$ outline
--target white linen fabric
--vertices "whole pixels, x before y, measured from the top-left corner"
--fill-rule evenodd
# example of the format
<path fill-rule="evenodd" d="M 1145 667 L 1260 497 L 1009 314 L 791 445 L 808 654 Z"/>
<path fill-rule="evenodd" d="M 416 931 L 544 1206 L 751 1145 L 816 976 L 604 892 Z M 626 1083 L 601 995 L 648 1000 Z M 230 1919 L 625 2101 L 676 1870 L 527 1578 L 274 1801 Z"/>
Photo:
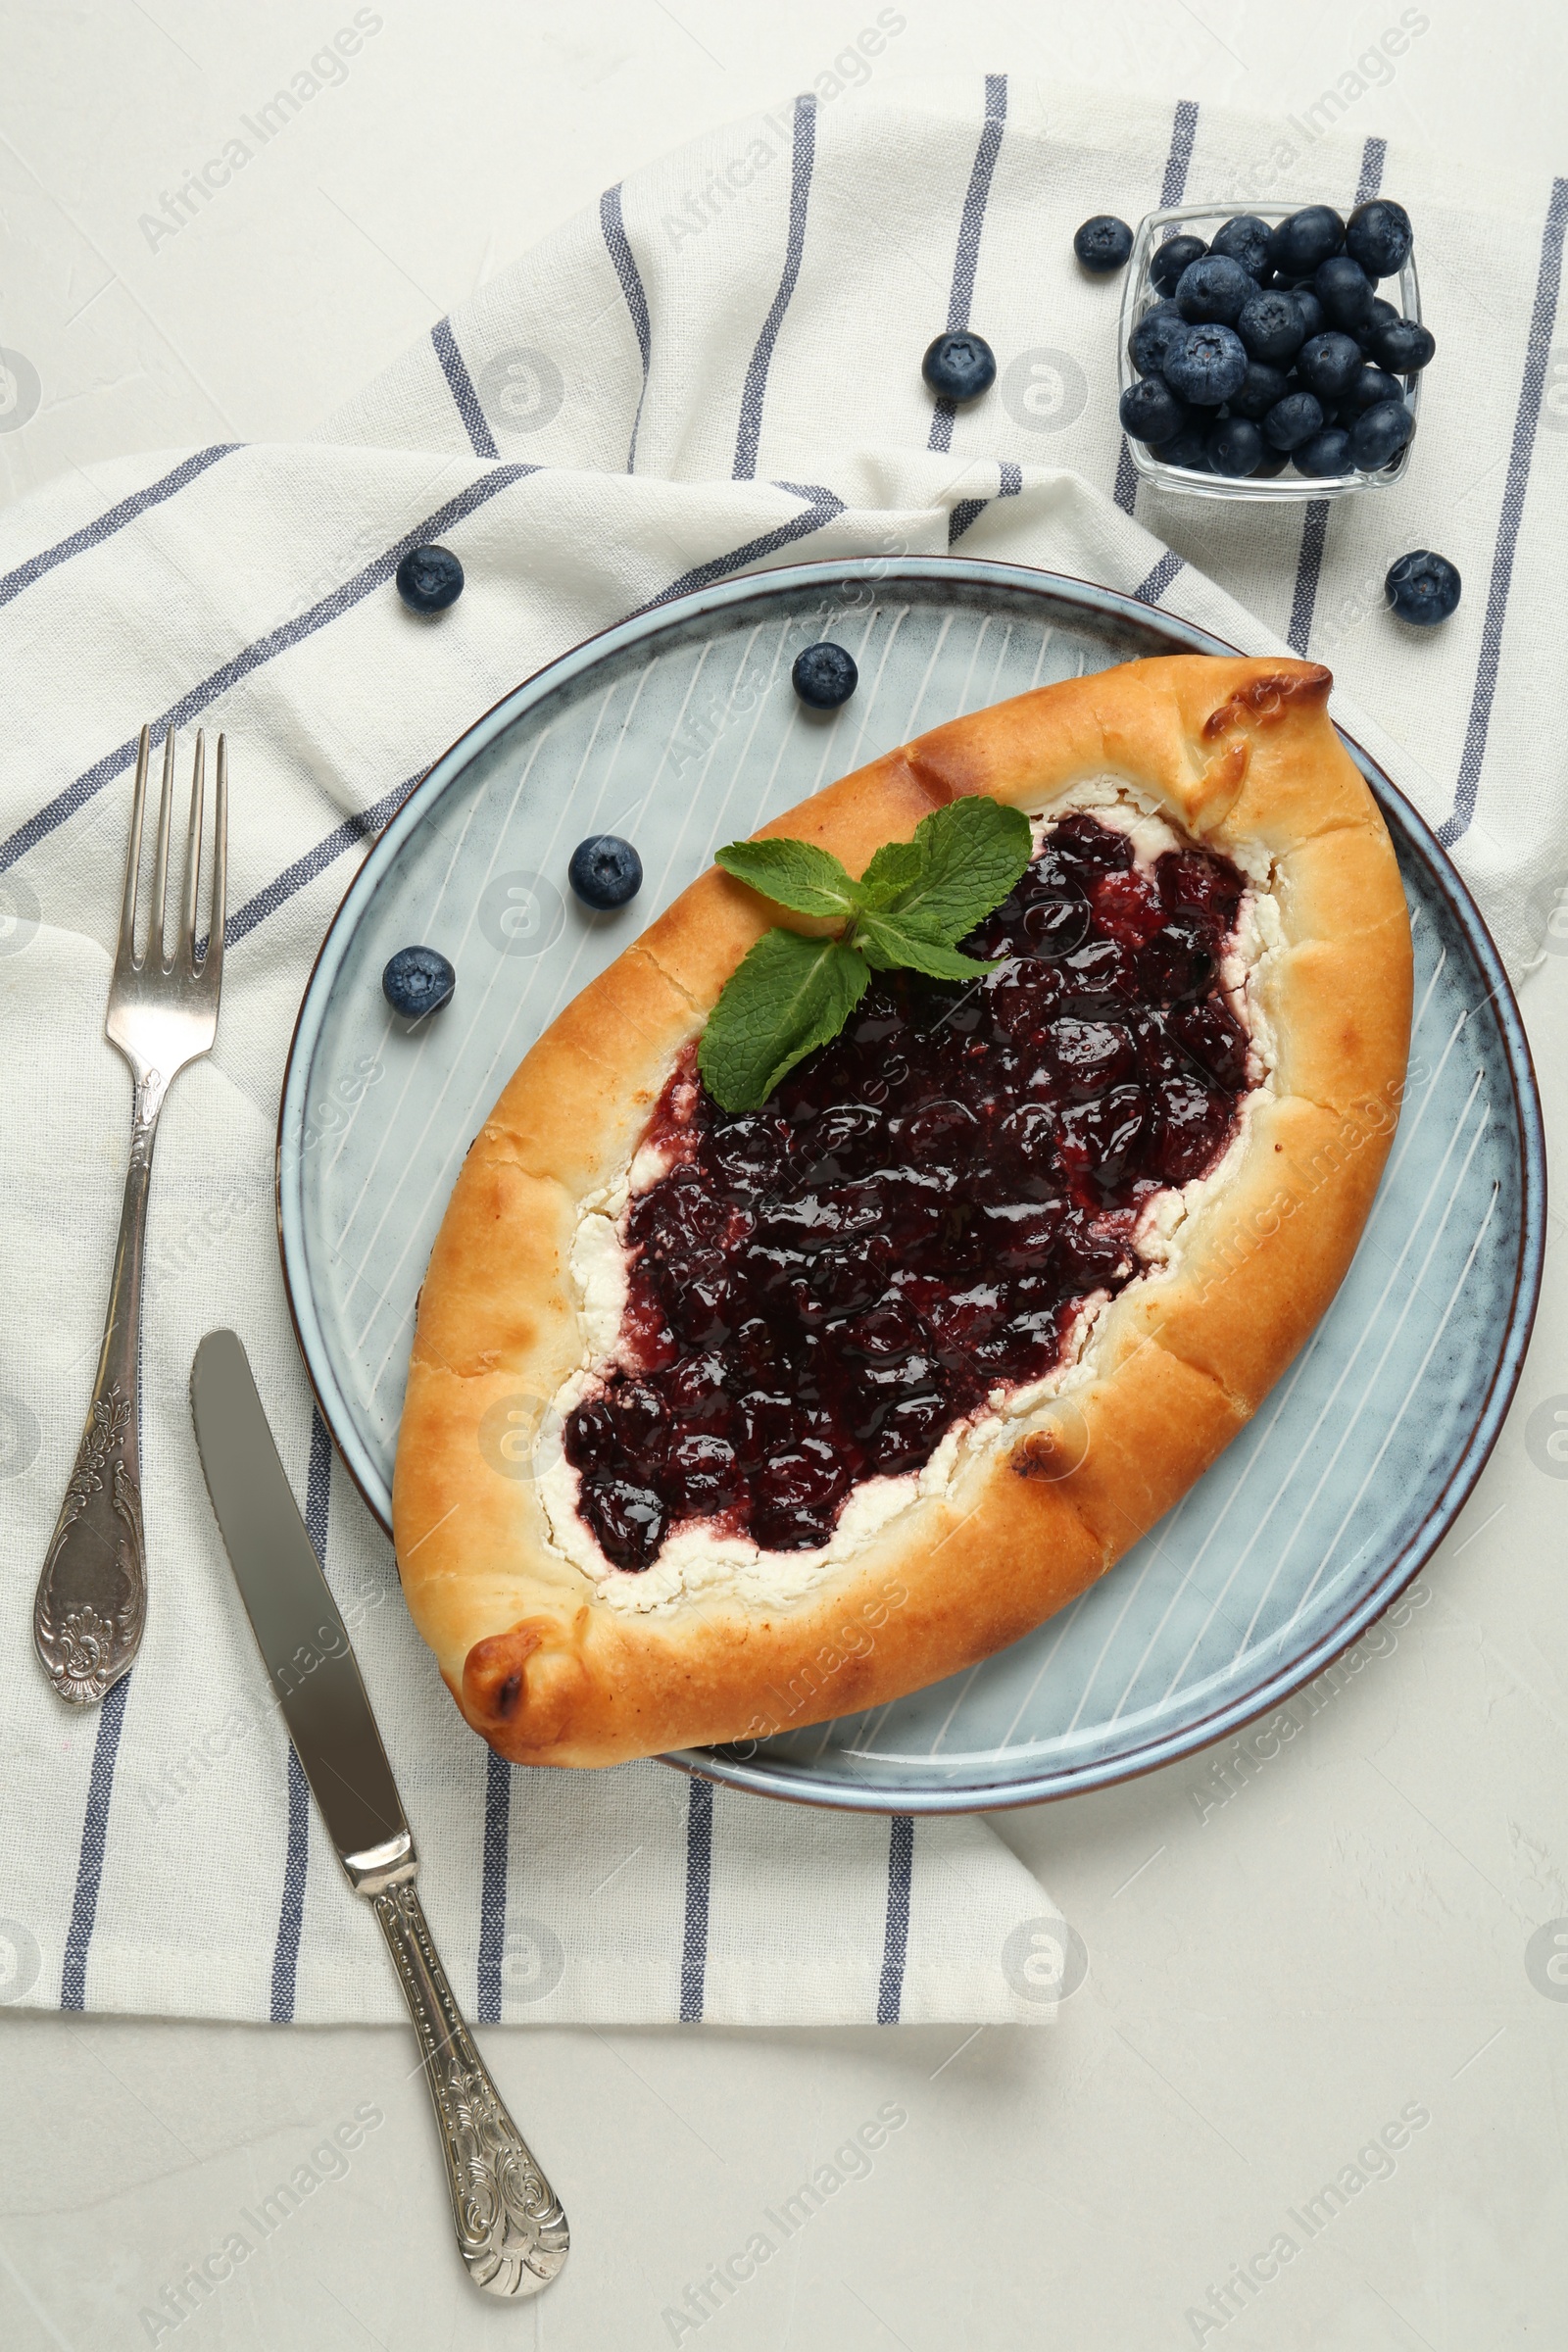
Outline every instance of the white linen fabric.
<path fill-rule="evenodd" d="M 1565 505 L 1554 324 L 1568 182 L 1474 204 L 1452 170 L 1355 139 L 989 77 L 846 93 L 833 73 L 815 90 L 640 173 L 488 287 L 303 446 L 227 448 L 76 470 L 0 519 L 8 757 L 0 792 L 0 960 L 13 1109 L 3 1165 L 0 1473 L 7 1530 L 0 2000 L 250 2019 L 383 2020 L 401 2010 L 373 1923 L 343 1886 L 267 1691 L 210 1513 L 189 1431 L 185 1388 L 196 1340 L 220 1322 L 242 1332 L 317 1545 L 348 1617 L 423 1856 L 427 1904 L 461 1995 L 480 2020 L 802 2022 L 1051 2017 L 1054 1906 L 986 1824 L 816 1815 L 696 1784 L 658 1763 L 564 1776 L 503 1767 L 462 1726 L 399 1602 L 390 1549 L 334 1461 L 294 1351 L 272 1236 L 271 1141 L 292 1018 L 317 945 L 368 839 L 457 732 L 541 662 L 631 611 L 771 562 L 948 549 L 1062 568 L 1165 605 L 1242 646 L 1327 658 L 1380 719 L 1336 705 L 1454 849 L 1516 972 L 1535 955 L 1563 870 L 1568 807 L 1530 689 L 1562 673 L 1551 614 Z M 1440 339 L 1409 479 L 1392 493 L 1276 508 L 1152 498 L 1137 487 L 1115 419 L 1117 282 L 1084 277 L 1069 245 L 1083 216 L 1211 198 L 1351 201 L 1382 186 L 1415 215 L 1426 312 Z M 234 775 L 227 956 L 219 1045 L 172 1094 L 154 1179 L 143 1358 L 143 1463 L 152 1588 L 149 1634 L 136 1669 L 96 1713 L 67 1712 L 31 1659 L 31 1590 L 74 1448 L 98 1337 L 125 1152 L 126 1077 L 102 1036 L 137 722 L 227 729 Z M 1425 543 L 1460 564 L 1466 598 L 1445 628 L 1418 635 L 1381 609 L 1389 560 Z M 956 416 L 923 389 L 918 359 L 934 333 L 969 323 L 995 345 L 1002 373 L 991 395 Z M 434 625 L 406 613 L 391 585 L 402 553 L 435 539 L 461 553 L 467 590 Z"/>

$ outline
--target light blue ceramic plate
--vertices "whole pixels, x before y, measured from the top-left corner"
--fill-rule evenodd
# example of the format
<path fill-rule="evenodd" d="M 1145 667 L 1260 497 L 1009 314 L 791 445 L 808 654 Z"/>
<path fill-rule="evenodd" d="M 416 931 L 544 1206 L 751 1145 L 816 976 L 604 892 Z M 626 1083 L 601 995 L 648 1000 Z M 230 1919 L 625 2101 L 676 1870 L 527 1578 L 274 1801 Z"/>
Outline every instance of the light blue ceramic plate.
<path fill-rule="evenodd" d="M 323 1413 L 351 1473 L 384 1523 L 416 1294 L 454 1176 L 488 1108 L 526 1049 L 565 1003 L 733 839 L 893 743 L 1036 684 L 1162 651 L 1232 651 L 1174 618 L 1094 586 L 1022 567 L 939 558 L 795 567 L 729 580 L 605 633 L 520 686 L 449 751 L 385 829 L 344 899 L 305 997 L 283 1089 L 277 1185 L 284 1272 L 303 1350 Z M 896 1703 L 760 1746 L 681 1755 L 680 1764 L 766 1794 L 870 1810 L 958 1810 L 1035 1800 L 1102 1785 L 1188 1753 L 1275 1705 L 1358 1636 L 1422 1565 L 1454 1519 L 1495 1438 L 1515 1387 L 1539 1287 L 1545 1195 L 1539 1105 L 1518 1012 L 1491 941 L 1445 854 L 1394 785 L 1351 744 L 1395 834 L 1414 924 L 1417 1006 L 1410 1086 L 1390 1165 L 1351 1273 L 1317 1334 L 1247 1431 L 1171 1515 L 1073 1607 L 984 1666 Z M 614 916 L 587 916 L 565 888 L 566 858 L 579 838 L 608 829 L 637 842 L 647 876 L 640 899 Z M 441 948 L 460 973 L 454 1004 L 411 1035 L 386 1011 L 378 977 L 390 954 L 414 940 Z M 859 692 L 826 722 L 802 712 L 788 683 L 794 653 L 823 635 L 849 645 L 860 668 Z"/>

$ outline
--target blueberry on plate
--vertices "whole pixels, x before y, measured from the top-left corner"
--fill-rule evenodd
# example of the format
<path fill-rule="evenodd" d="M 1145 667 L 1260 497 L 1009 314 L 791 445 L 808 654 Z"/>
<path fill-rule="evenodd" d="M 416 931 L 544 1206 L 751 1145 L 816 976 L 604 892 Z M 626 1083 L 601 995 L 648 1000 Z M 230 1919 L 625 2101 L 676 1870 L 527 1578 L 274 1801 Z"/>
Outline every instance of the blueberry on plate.
<path fill-rule="evenodd" d="M 1256 423 L 1288 393 L 1288 379 L 1283 370 L 1254 361 L 1250 363 L 1242 386 L 1230 396 L 1228 406 L 1230 414 Z"/>
<path fill-rule="evenodd" d="M 1199 419 L 1188 424 L 1170 440 L 1153 446 L 1152 455 L 1163 464 L 1192 470 L 1210 471 L 1207 450 L 1208 431 L 1212 428 L 1203 421 L 1200 413 Z"/>
<path fill-rule="evenodd" d="M 1336 211 L 1324 205 L 1314 205 L 1297 211 L 1270 230 L 1269 259 L 1278 275 L 1290 278 L 1309 276 L 1324 262 L 1343 248 L 1346 224 Z"/>
<path fill-rule="evenodd" d="M 1209 250 L 1203 239 L 1184 234 L 1169 238 L 1153 251 L 1150 265 L 1151 280 L 1161 295 L 1171 295 L 1186 269 Z"/>
<path fill-rule="evenodd" d="M 1303 342 L 1325 331 L 1328 324 L 1326 314 L 1311 284 L 1307 282 L 1293 288 L 1292 293 L 1300 313 L 1303 326 Z"/>
<path fill-rule="evenodd" d="M 574 893 L 587 906 L 598 910 L 610 910 L 630 902 L 642 885 L 643 871 L 640 857 L 632 845 L 615 835 L 599 835 L 580 842 L 572 854 L 568 866 L 568 880 Z"/>
<path fill-rule="evenodd" d="M 1372 281 L 1350 256 L 1342 253 L 1331 257 L 1314 273 L 1313 286 L 1331 326 L 1352 334 L 1365 322 L 1374 295 Z"/>
<path fill-rule="evenodd" d="M 1402 388 L 1396 379 L 1384 370 L 1369 364 L 1363 367 L 1352 382 L 1344 402 L 1357 415 L 1384 402 L 1403 399 Z"/>
<path fill-rule="evenodd" d="M 1269 272 L 1269 225 L 1255 215 L 1240 215 L 1226 220 L 1216 232 L 1211 242 L 1210 251 L 1234 260 L 1257 281 L 1262 282 Z"/>
<path fill-rule="evenodd" d="M 1129 338 L 1129 355 L 1135 368 L 1145 376 L 1161 372 L 1171 342 L 1186 329 L 1186 323 L 1173 302 L 1167 299 L 1157 303 L 1140 318 Z"/>
<path fill-rule="evenodd" d="M 1218 408 L 1243 386 L 1249 364 L 1245 347 L 1231 326 L 1216 322 L 1193 325 L 1172 346 L 1166 362 L 1165 381 L 1177 395 L 1198 405 Z"/>
<path fill-rule="evenodd" d="M 1319 400 L 1309 392 L 1298 390 L 1286 395 L 1261 420 L 1264 439 L 1275 449 L 1289 454 L 1323 430 L 1324 413 Z"/>
<path fill-rule="evenodd" d="M 1080 226 L 1073 239 L 1074 251 L 1081 265 L 1093 274 L 1109 274 L 1122 269 L 1130 258 L 1133 242 L 1133 230 L 1117 217 L 1101 215 L 1091 218 Z"/>
<path fill-rule="evenodd" d="M 946 333 L 933 341 L 924 354 L 921 371 L 926 384 L 935 394 L 960 403 L 975 399 L 990 388 L 997 374 L 995 355 L 987 342 L 978 335 L 966 331 Z"/>
<path fill-rule="evenodd" d="M 1428 365 L 1436 350 L 1435 338 L 1427 327 L 1407 318 L 1401 318 L 1376 328 L 1367 340 L 1367 350 L 1374 363 L 1396 376 L 1416 373 Z"/>
<path fill-rule="evenodd" d="M 1305 338 L 1300 309 L 1295 295 L 1273 289 L 1252 295 L 1244 306 L 1234 324 L 1251 359 L 1275 367 L 1288 366 Z"/>
<path fill-rule="evenodd" d="M 1190 416 L 1187 403 L 1178 397 L 1160 376 L 1145 376 L 1124 390 L 1119 400 L 1119 416 L 1122 428 L 1131 438 L 1151 444 L 1168 440 L 1184 428 Z"/>
<path fill-rule="evenodd" d="M 1192 263 L 1177 282 L 1174 298 L 1182 317 L 1193 323 L 1217 322 L 1233 326 L 1245 305 L 1259 289 L 1240 264 L 1223 255 L 1210 253 Z"/>
<path fill-rule="evenodd" d="M 792 684 L 799 699 L 812 709 L 825 710 L 837 709 L 849 699 L 858 686 L 858 666 L 847 650 L 831 642 L 821 641 L 807 647 L 796 659 L 791 671 Z"/>
<path fill-rule="evenodd" d="M 1361 349 L 1352 337 L 1342 332 L 1329 331 L 1312 338 L 1302 346 L 1297 360 L 1297 370 L 1307 389 L 1322 399 L 1334 401 L 1346 395 L 1365 362 Z"/>
<path fill-rule="evenodd" d="M 1344 474 L 1351 469 L 1349 434 L 1344 428 L 1324 427 L 1293 451 L 1295 465 L 1299 472 L 1314 478 L 1326 478 Z"/>
<path fill-rule="evenodd" d="M 1401 399 L 1396 398 L 1381 402 L 1362 413 L 1351 427 L 1349 444 L 1352 464 L 1360 470 L 1375 471 L 1388 465 L 1409 443 L 1415 428 L 1415 420 Z"/>
<path fill-rule="evenodd" d="M 1396 274 L 1401 269 L 1411 250 L 1414 230 L 1404 207 L 1389 199 L 1373 198 L 1358 205 L 1349 217 L 1345 235 L 1345 248 L 1372 280 Z"/>
<path fill-rule="evenodd" d="M 1448 560 L 1428 550 L 1415 550 L 1396 560 L 1387 572 L 1385 584 L 1391 606 L 1398 617 L 1417 626 L 1434 626 L 1450 616 L 1460 599 L 1461 582 L 1458 570 Z"/>
<path fill-rule="evenodd" d="M 441 953 L 424 946 L 414 946 L 398 951 L 385 965 L 382 976 L 382 994 L 395 1012 L 413 1021 L 440 1009 L 452 997 L 457 976 L 453 965 Z"/>
<path fill-rule="evenodd" d="M 399 564 L 395 576 L 397 592 L 406 606 L 418 613 L 432 613 L 449 608 L 463 592 L 465 576 L 461 561 L 450 551 L 435 544 L 412 550 Z"/>
<path fill-rule="evenodd" d="M 1264 451 L 1264 443 L 1257 424 L 1244 417 L 1226 416 L 1214 425 L 1208 437 L 1207 454 L 1214 473 L 1230 476 L 1247 476 L 1255 472 Z"/>

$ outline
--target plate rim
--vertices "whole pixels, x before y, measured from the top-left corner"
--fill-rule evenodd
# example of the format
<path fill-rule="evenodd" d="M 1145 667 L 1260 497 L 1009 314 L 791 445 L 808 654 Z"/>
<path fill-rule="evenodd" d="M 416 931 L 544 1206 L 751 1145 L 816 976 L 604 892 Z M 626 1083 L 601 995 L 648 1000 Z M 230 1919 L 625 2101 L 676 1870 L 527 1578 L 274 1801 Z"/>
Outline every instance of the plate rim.
<path fill-rule="evenodd" d="M 1377 1583 L 1307 1649 L 1242 1695 L 1114 1758 L 982 1787 L 859 1788 L 812 1780 L 808 1769 L 681 1749 L 657 1759 L 692 1776 L 781 1801 L 854 1813 L 956 1815 L 1013 1809 L 1120 1785 L 1213 1745 L 1280 1705 L 1333 1663 L 1394 1603 L 1425 1566 L 1462 1511 L 1495 1446 L 1521 1376 L 1541 1294 L 1544 1249 L 1546 1175 L 1543 1117 L 1533 1059 L 1517 1001 L 1494 942 L 1462 876 L 1425 819 L 1376 760 L 1337 721 L 1336 728 L 1384 811 L 1393 811 L 1454 917 L 1491 989 L 1508 1068 L 1521 1162 L 1521 1214 L 1511 1298 L 1495 1365 L 1465 1444 L 1430 1507 Z M 282 1283 L 300 1361 L 335 1451 L 372 1516 L 390 1540 L 390 1518 L 328 1353 L 309 1283 L 298 1199 L 285 1192 L 284 1141 L 331 992 L 356 923 L 403 843 L 465 768 L 508 725 L 561 684 L 637 641 L 768 590 L 784 593 L 832 579 L 896 589 L 899 580 L 1009 586 L 1136 624 L 1172 643 L 1172 650 L 1235 656 L 1242 649 L 1159 606 L 1051 567 L 935 554 L 816 561 L 741 572 L 663 604 L 648 607 L 575 643 L 532 671 L 468 724 L 415 784 L 375 836 L 326 926 L 302 992 L 283 1068 L 274 1150 L 274 1206 Z"/>

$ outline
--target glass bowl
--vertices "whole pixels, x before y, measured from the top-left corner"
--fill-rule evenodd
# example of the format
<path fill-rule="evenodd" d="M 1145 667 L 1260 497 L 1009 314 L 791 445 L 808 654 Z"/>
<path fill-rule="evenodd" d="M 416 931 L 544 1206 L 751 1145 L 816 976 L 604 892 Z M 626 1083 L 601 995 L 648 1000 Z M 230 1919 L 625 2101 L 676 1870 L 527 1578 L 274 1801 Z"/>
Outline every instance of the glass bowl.
<path fill-rule="evenodd" d="M 1353 470 L 1322 478 L 1306 477 L 1290 469 L 1270 478 L 1225 476 L 1174 466 L 1159 459 L 1151 446 L 1128 437 L 1127 444 L 1137 472 L 1165 491 L 1187 496 L 1263 501 L 1319 500 L 1391 486 L 1402 477 L 1415 442 L 1413 437 L 1389 465 L 1375 471 Z M 1120 320 L 1119 382 L 1121 391 L 1141 379 L 1129 356 L 1129 338 L 1140 318 L 1161 298 L 1149 273 L 1155 250 L 1176 232 L 1192 233 L 1209 243 L 1222 222 L 1248 213 L 1273 225 L 1302 206 L 1243 201 L 1220 206 L 1181 206 L 1150 213 L 1139 224 L 1128 268 Z M 1393 301 L 1402 317 L 1421 322 L 1419 288 L 1413 250 L 1395 279 L 1379 281 L 1380 298 Z M 1418 417 L 1421 374 L 1403 378 L 1405 405 Z"/>

